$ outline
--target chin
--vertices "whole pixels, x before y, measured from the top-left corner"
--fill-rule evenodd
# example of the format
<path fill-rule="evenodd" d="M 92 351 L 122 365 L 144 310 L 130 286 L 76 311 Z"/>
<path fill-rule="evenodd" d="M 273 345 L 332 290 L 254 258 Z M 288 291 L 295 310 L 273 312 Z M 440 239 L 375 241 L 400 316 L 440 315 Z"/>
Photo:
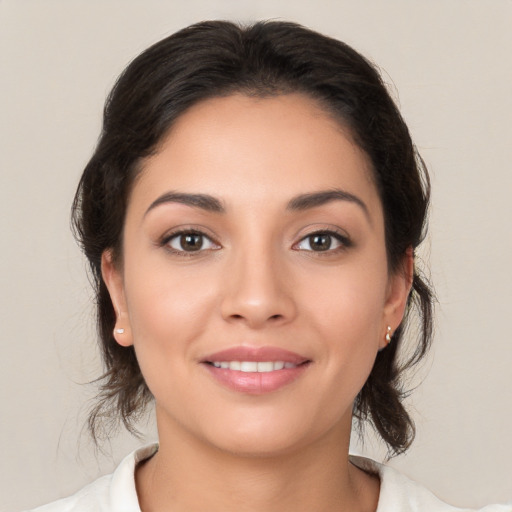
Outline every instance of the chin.
<path fill-rule="evenodd" d="M 330 422 L 310 422 L 302 415 L 287 415 L 280 411 L 274 411 L 269 414 L 250 414 L 242 415 L 228 422 L 213 422 L 205 423 L 209 427 L 203 431 L 201 436 L 204 440 L 224 453 L 247 458 L 266 458 L 292 454 L 299 450 L 304 450 L 308 445 L 313 445 L 321 439 L 334 427 Z"/>
<path fill-rule="evenodd" d="M 290 454 L 307 444 L 306 440 L 299 436 L 298 437 L 287 435 L 274 429 L 268 429 L 264 432 L 257 432 L 252 429 L 250 431 L 230 433 L 231 435 L 220 438 L 210 439 L 210 443 L 214 445 L 220 451 L 233 456 L 248 458 L 270 458 Z"/>

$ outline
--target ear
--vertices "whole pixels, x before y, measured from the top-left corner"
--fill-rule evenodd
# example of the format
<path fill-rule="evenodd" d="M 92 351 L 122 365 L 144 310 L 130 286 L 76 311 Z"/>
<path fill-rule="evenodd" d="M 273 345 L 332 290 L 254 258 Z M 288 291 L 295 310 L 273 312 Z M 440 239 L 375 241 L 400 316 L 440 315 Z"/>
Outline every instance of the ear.
<path fill-rule="evenodd" d="M 414 272 L 414 258 L 412 246 L 406 250 L 403 259 L 402 264 L 389 278 L 386 300 L 383 313 L 382 337 L 380 337 L 379 348 L 382 349 L 387 345 L 386 335 L 388 332 L 388 326 L 391 327 L 390 335 L 396 330 L 402 321 L 405 311 L 408 297 L 412 287 Z"/>
<path fill-rule="evenodd" d="M 133 345 L 133 339 L 125 295 L 123 274 L 115 263 L 112 252 L 110 249 L 103 252 L 101 262 L 101 270 L 103 279 L 107 287 L 116 315 L 116 322 L 113 335 L 118 344 L 125 347 Z"/>

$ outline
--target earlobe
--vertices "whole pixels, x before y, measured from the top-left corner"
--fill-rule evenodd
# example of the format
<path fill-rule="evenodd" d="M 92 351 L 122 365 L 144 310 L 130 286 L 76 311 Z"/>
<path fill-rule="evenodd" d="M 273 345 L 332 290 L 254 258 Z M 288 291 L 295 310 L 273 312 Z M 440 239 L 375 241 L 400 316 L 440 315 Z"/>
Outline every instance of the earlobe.
<path fill-rule="evenodd" d="M 412 286 L 414 274 L 414 258 L 412 246 L 406 250 L 401 267 L 390 277 L 388 290 L 383 315 L 382 335 L 380 345 L 381 350 L 390 342 L 387 338 L 390 330 L 392 334 L 398 328 L 403 318 L 407 304 L 407 300 Z"/>
<path fill-rule="evenodd" d="M 121 271 L 115 263 L 111 250 L 107 250 L 102 253 L 101 265 L 102 277 L 108 290 L 112 304 L 116 314 L 116 322 L 113 331 L 113 336 L 117 343 L 122 346 L 131 346 L 133 343 L 131 327 L 126 303 L 123 277 Z"/>

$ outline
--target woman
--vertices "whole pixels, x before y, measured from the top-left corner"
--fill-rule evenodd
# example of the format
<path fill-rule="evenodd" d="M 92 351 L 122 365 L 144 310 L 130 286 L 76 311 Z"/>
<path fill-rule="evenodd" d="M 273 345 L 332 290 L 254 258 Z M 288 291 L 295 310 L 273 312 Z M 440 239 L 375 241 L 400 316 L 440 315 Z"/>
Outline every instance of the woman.
<path fill-rule="evenodd" d="M 128 456 L 113 475 L 98 480 L 75 495 L 40 510 L 202 511 L 207 510 L 298 511 L 455 510 L 391 469 L 348 454 L 352 420 L 371 423 L 394 455 L 405 451 L 413 440 L 414 426 L 402 403 L 401 373 L 424 357 L 431 339 L 432 293 L 414 265 L 414 252 L 423 238 L 429 194 L 429 178 L 401 117 L 373 66 L 344 44 L 289 23 L 259 23 L 245 29 L 223 21 L 193 25 L 151 47 L 128 66 L 107 101 L 101 140 L 80 181 L 74 208 L 75 230 L 91 265 L 97 293 L 99 327 L 106 371 L 97 406 L 89 421 L 94 436 L 108 415 L 120 418 L 128 429 L 154 398 L 160 442 Z M 420 318 L 420 333 L 408 357 L 403 347 L 407 321 L 415 312 Z"/>

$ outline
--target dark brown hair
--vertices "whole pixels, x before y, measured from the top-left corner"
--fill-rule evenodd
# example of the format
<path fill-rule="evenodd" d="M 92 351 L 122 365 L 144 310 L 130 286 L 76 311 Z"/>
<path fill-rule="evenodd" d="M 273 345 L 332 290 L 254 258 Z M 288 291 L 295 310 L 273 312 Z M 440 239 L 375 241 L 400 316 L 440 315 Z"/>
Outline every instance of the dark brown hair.
<path fill-rule="evenodd" d="M 168 37 L 147 49 L 130 64 L 119 78 L 106 102 L 102 132 L 96 149 L 81 178 L 73 206 L 73 223 L 76 236 L 89 261 L 97 300 L 97 320 L 105 369 L 96 405 L 89 418 L 89 426 L 94 437 L 98 437 L 100 425 L 112 426 L 120 419 L 130 431 L 135 432 L 134 422 L 152 399 L 139 368 L 133 347 L 120 347 L 112 336 L 116 315 L 101 273 L 101 256 L 109 248 L 117 262 L 122 262 L 122 234 L 129 191 L 144 159 L 155 152 L 158 144 L 178 117 L 194 104 L 209 98 L 239 93 L 264 97 L 295 92 L 302 93 L 317 101 L 343 125 L 349 128 L 356 142 L 371 159 L 375 181 L 384 210 L 387 255 L 390 272 L 399 272 L 408 248 L 415 249 L 423 239 L 429 196 L 428 174 L 411 140 L 408 129 L 375 67 L 348 45 L 295 24 L 284 22 L 261 22 L 248 26 L 240 26 L 229 22 L 214 21 L 195 24 Z M 432 293 L 416 267 L 405 318 L 393 335 L 392 343 L 378 354 L 372 372 L 354 403 L 354 414 L 361 426 L 368 420 L 387 444 L 391 455 L 405 451 L 414 438 L 414 425 L 402 403 L 405 391 L 402 380 L 403 371 L 417 363 L 427 353 L 432 333 Z M 404 330 L 414 311 L 421 321 L 411 354 L 402 348 Z"/>

